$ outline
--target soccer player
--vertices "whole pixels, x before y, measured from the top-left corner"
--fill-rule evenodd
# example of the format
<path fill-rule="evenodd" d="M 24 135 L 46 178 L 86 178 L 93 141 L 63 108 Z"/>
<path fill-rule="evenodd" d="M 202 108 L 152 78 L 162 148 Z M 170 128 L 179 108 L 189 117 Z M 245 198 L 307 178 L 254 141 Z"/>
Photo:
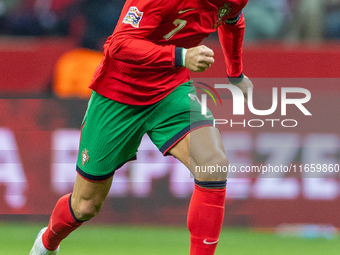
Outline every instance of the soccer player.
<path fill-rule="evenodd" d="M 142 136 L 146 133 L 164 155 L 172 155 L 181 161 L 191 171 L 195 178 L 195 186 L 189 208 L 187 224 L 191 235 L 190 255 L 213 255 L 217 245 L 224 215 L 226 184 L 226 173 L 222 172 L 209 173 L 195 172 L 195 166 L 208 166 L 212 165 L 229 166 L 218 128 L 213 126 L 213 118 L 209 110 L 209 115 L 202 115 L 200 103 L 195 100 L 196 92 L 189 76 L 190 72 L 203 72 L 214 63 L 214 52 L 206 46 L 199 45 L 204 38 L 217 29 L 225 57 L 229 81 L 237 86 L 246 94 L 247 88 L 253 86 L 251 82 L 242 72 L 242 46 L 245 26 L 242 11 L 248 0 L 201 0 L 193 1 L 171 0 L 127 0 L 116 28 L 105 44 L 103 60 L 96 70 L 90 87 L 93 91 L 83 122 L 77 164 L 77 176 L 73 192 L 60 198 L 53 211 L 47 228 L 42 229 L 37 237 L 30 254 L 35 255 L 57 254 L 60 242 L 76 229 L 99 212 L 109 191 L 115 171 L 129 160 L 135 159 Z"/>

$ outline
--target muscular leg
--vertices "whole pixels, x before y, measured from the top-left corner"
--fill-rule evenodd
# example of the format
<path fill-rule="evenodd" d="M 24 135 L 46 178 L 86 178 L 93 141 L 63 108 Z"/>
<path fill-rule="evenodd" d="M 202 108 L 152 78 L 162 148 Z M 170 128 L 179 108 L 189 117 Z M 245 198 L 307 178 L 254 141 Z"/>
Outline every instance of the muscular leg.
<path fill-rule="evenodd" d="M 74 187 L 71 199 L 71 206 L 76 218 L 82 221 L 86 221 L 90 219 L 95 216 L 100 210 L 107 196 L 111 186 L 112 182 L 112 177 L 107 180 L 100 182 L 92 182 L 88 181 L 81 177 L 82 176 L 77 175 L 77 178 Z"/>
<path fill-rule="evenodd" d="M 107 180 L 100 182 L 91 182 L 84 179 L 78 175 L 74 186 L 73 193 L 66 195 L 59 199 L 51 215 L 48 227 L 42 237 L 43 245 L 50 251 L 57 249 L 61 241 L 69 235 L 73 231 L 80 226 L 83 222 L 88 220 L 95 216 L 100 210 L 106 198 L 112 183 L 112 177 Z"/>
<path fill-rule="evenodd" d="M 169 152 L 172 155 L 181 161 L 191 171 L 194 176 L 196 180 L 203 181 L 218 181 L 225 180 L 227 176 L 226 172 L 219 172 L 212 173 L 196 172 L 195 170 L 196 166 L 216 166 L 217 163 L 220 166 L 228 166 L 229 164 L 221 139 L 220 133 L 218 129 L 214 127 L 202 127 L 202 128 L 195 130 L 189 134 L 174 146 Z"/>
<path fill-rule="evenodd" d="M 195 171 L 196 166 L 216 166 L 217 164 L 222 167 L 227 166 L 229 163 L 224 151 L 219 131 L 214 127 L 204 127 L 194 131 L 188 135 L 169 151 L 174 156 L 184 163 L 191 171 L 195 178 L 196 185 L 190 203 L 188 215 L 188 226 L 191 236 L 190 255 L 213 255 L 215 251 L 222 226 L 224 215 L 226 184 L 227 172 L 216 172 L 212 173 Z"/>

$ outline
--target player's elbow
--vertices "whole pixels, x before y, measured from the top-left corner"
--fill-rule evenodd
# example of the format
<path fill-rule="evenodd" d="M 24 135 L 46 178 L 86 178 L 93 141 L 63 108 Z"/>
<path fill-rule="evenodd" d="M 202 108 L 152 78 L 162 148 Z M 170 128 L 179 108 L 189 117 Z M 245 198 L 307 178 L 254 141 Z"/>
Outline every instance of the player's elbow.
<path fill-rule="evenodd" d="M 108 50 L 108 54 L 111 59 L 115 59 L 116 57 L 116 55 L 119 49 L 119 45 L 116 43 L 112 42 L 109 47 Z"/>
<path fill-rule="evenodd" d="M 131 42 L 131 39 L 123 38 L 122 38 L 118 36 L 113 36 L 110 41 L 108 49 L 108 53 L 110 58 L 120 60 L 120 58 L 124 58 L 126 57 L 124 52 L 125 50 Z"/>

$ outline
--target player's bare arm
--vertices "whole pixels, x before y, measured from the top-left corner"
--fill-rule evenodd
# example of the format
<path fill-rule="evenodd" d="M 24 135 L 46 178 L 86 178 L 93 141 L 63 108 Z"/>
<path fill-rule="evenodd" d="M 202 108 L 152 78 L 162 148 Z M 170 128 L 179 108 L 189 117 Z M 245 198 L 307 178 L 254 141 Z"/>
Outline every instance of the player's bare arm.
<path fill-rule="evenodd" d="M 244 76 L 243 80 L 240 83 L 236 84 L 232 84 L 234 85 L 241 89 L 242 93 L 243 92 L 245 99 L 245 103 L 247 103 L 248 95 L 248 90 L 249 88 L 252 89 L 254 88 L 254 86 L 252 82 L 248 77 L 244 75 Z"/>

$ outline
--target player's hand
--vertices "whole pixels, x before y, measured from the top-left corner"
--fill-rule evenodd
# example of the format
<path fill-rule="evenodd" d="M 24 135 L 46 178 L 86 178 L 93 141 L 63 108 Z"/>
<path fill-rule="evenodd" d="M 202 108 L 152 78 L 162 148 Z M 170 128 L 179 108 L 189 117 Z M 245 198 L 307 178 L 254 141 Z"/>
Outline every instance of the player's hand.
<path fill-rule="evenodd" d="M 185 67 L 191 71 L 196 72 L 202 72 L 204 71 L 212 65 L 215 61 L 213 57 L 214 55 L 214 51 L 209 48 L 203 45 L 200 45 L 200 46 L 189 48 L 186 53 L 185 63 Z"/>
<path fill-rule="evenodd" d="M 238 84 L 233 84 L 236 86 L 241 89 L 241 90 L 243 93 L 245 98 L 244 99 L 245 101 L 243 102 L 247 103 L 248 93 L 248 88 L 252 88 L 253 90 L 254 86 L 253 83 L 251 81 L 248 77 L 244 75 L 244 79 Z"/>

